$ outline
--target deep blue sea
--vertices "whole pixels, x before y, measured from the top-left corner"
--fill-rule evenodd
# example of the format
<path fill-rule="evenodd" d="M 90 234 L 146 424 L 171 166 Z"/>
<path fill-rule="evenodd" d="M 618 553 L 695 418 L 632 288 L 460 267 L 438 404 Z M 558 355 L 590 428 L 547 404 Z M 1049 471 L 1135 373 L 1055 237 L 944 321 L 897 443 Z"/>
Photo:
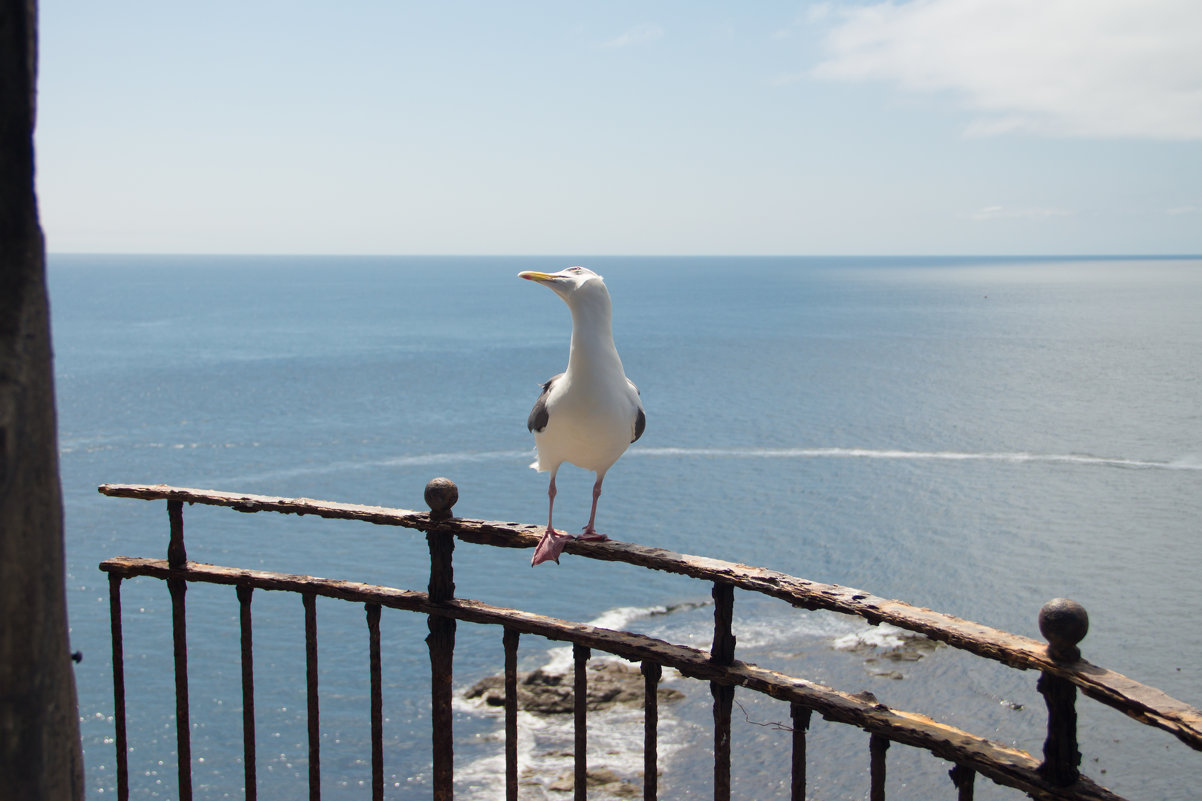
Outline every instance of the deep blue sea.
<path fill-rule="evenodd" d="M 153 483 L 421 509 L 424 483 L 444 475 L 460 486 L 459 516 L 538 523 L 545 519 L 546 476 L 529 469 L 534 445 L 524 423 L 542 382 L 565 367 L 571 317 L 555 294 L 515 276 L 520 269 L 556 270 L 580 262 L 605 276 L 614 302 L 614 335 L 628 375 L 641 387 L 648 429 L 606 477 L 597 526 L 614 538 L 757 565 L 931 607 L 1031 637 L 1043 602 L 1064 595 L 1085 604 L 1091 619 L 1084 657 L 1200 706 L 1202 689 L 1202 258 L 219 257 L 52 255 L 49 262 L 65 507 L 72 647 L 85 655 L 77 670 L 90 799 L 115 793 L 107 582 L 96 565 L 110 555 L 164 556 L 168 537 L 165 504 L 100 497 L 99 483 Z M 739 657 L 941 719 L 1039 755 L 1045 719 L 1036 677 L 836 615 L 806 612 L 738 591 L 734 610 Z M 455 556 L 458 595 L 709 647 L 708 585 L 574 556 L 531 570 L 528 553 L 459 544 Z M 192 506 L 184 510 L 190 559 L 425 589 L 428 559 L 420 532 Z M 197 799 L 242 797 L 238 604 L 232 589 L 195 586 L 188 592 L 194 772 Z M 255 593 L 259 798 L 303 798 L 307 786 L 303 614 L 299 597 Z M 162 581 L 127 580 L 123 596 L 133 798 L 173 798 L 176 792 L 169 596 Z M 323 798 L 370 798 L 367 634 L 362 607 L 319 601 Z M 1079 699 L 1083 772 L 1134 800 L 1179 801 L 1196 798 L 1202 755 L 1095 702 Z M 384 611 L 385 782 L 390 799 L 429 798 L 428 665 L 424 618 Z M 706 686 L 676 678 L 687 699 L 662 706 L 661 798 L 710 797 L 710 697 Z M 788 720 L 788 707 L 739 691 L 733 736 L 735 797 L 787 798 L 789 734 L 762 724 Z M 815 799 L 867 797 L 868 736 L 816 718 L 810 730 L 810 783 Z M 500 718 L 463 700 L 456 716 L 458 797 L 502 798 Z M 570 730 L 560 723 L 526 719 L 521 742 L 526 798 L 565 798 L 545 786 L 569 769 Z M 595 718 L 589 763 L 639 781 L 640 710 Z M 944 762 L 898 745 L 889 751 L 889 798 L 952 797 Z M 455 686 L 464 687 L 503 668 L 500 632 L 459 624 Z M 567 466 L 560 473 L 555 522 L 575 530 L 587 520 L 592 474 Z M 523 637 L 522 668 L 563 664 L 563 650 Z M 976 798 L 1018 798 L 979 779 Z"/>

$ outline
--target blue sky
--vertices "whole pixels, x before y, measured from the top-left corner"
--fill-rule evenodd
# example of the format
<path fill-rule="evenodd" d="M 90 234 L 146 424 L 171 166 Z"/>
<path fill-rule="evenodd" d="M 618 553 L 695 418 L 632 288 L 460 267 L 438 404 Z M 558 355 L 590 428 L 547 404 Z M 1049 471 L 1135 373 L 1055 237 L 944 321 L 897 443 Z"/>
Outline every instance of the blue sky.
<path fill-rule="evenodd" d="M 215 0 L 211 2 L 42 0 L 37 189 L 50 252 L 628 254 L 957 254 L 1202 253 L 1202 4 L 1194 0 L 925 0 L 879 2 L 465 2 Z"/>

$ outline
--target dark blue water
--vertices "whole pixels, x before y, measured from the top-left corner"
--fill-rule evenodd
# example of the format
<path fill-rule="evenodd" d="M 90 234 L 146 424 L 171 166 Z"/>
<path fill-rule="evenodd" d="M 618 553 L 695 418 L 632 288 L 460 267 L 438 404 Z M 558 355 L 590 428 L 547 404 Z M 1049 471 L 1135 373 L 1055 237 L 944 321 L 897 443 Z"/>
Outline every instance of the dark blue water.
<path fill-rule="evenodd" d="M 615 337 L 628 374 L 642 389 L 648 431 L 608 475 L 597 524 L 616 538 L 764 566 L 913 602 L 1035 637 L 1038 607 L 1056 595 L 1080 600 L 1092 617 L 1084 656 L 1197 705 L 1202 702 L 1202 579 L 1202 259 L 1072 259 L 605 258 L 583 261 L 605 276 L 615 303 Z M 115 791 L 106 582 L 95 565 L 113 554 L 162 556 L 168 538 L 165 505 L 99 497 L 100 482 L 142 482 L 418 508 L 426 480 L 444 474 L 460 485 L 459 515 L 537 523 L 545 518 L 545 476 L 528 469 L 533 443 L 523 424 L 541 382 L 565 366 L 570 317 L 555 295 L 515 277 L 520 269 L 560 269 L 579 258 L 53 257 L 50 265 L 67 532 L 72 645 L 86 654 L 78 672 L 90 798 Z M 735 603 L 740 657 L 937 717 L 1038 754 L 1044 719 L 1034 677 L 935 648 L 912 662 L 902 640 L 837 616 L 806 614 L 740 592 Z M 528 554 L 459 546 L 455 557 L 458 594 L 581 621 L 597 619 L 708 647 L 710 609 L 648 615 L 655 607 L 706 600 L 709 588 L 673 577 L 575 558 L 531 571 Z M 424 589 L 427 560 L 419 533 L 192 507 L 184 511 L 191 559 Z M 237 605 L 232 589 L 189 590 L 195 773 L 199 798 L 242 796 Z M 172 798 L 175 782 L 169 598 L 161 581 L 131 580 L 124 589 L 133 796 Z M 306 792 L 303 614 L 299 598 L 255 595 L 261 798 L 294 798 Z M 367 636 L 361 607 L 319 602 L 325 797 L 368 796 Z M 1086 699 L 1080 703 L 1085 772 L 1131 798 L 1191 799 L 1200 756 Z M 384 615 L 387 785 L 393 798 L 428 798 L 428 680 L 423 621 L 397 612 Z M 748 718 L 736 709 L 734 788 L 741 797 L 787 797 L 787 734 L 754 723 L 787 719 L 787 709 L 740 694 Z M 678 681 L 690 698 L 665 711 L 663 797 L 708 796 L 708 690 Z M 810 781 L 821 798 L 863 798 L 867 787 L 867 737 L 815 721 Z M 497 720 L 464 703 L 456 724 L 461 797 L 497 798 Z M 951 792 L 939 760 L 898 747 L 890 751 L 891 798 Z M 455 682 L 464 686 L 501 668 L 499 633 L 461 624 Z M 592 475 L 567 466 L 560 474 L 556 523 L 579 527 L 587 517 Z M 545 730 L 522 741 L 534 799 L 566 763 L 549 753 L 562 731 Z M 589 759 L 634 777 L 638 739 L 616 718 L 604 725 L 612 746 Z M 526 668 L 556 657 L 543 643 L 522 641 Z M 978 783 L 978 798 L 1013 797 Z"/>

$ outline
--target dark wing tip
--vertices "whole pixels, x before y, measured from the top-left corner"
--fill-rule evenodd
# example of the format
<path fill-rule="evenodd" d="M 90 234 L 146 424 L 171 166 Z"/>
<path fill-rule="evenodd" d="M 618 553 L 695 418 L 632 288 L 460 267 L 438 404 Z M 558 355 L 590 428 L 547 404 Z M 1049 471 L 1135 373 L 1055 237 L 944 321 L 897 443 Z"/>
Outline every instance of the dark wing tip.
<path fill-rule="evenodd" d="M 529 432 L 540 432 L 545 429 L 548 421 L 548 414 L 545 403 L 545 394 L 539 397 L 529 415 L 527 425 Z"/>
<path fill-rule="evenodd" d="M 645 429 L 646 419 L 644 410 L 640 407 L 637 412 L 634 430 L 634 436 L 631 441 L 632 443 L 638 440 L 642 435 Z"/>

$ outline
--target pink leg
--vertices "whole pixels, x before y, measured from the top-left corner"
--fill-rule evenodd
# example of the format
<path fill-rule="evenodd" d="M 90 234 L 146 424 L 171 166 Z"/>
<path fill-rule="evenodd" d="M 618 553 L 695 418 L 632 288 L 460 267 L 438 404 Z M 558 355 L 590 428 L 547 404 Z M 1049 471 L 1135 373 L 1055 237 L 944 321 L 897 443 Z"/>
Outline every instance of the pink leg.
<path fill-rule="evenodd" d="M 595 519 L 597 506 L 601 491 L 604 474 L 599 474 L 597 479 L 594 484 L 592 498 L 592 503 L 589 520 L 578 539 L 597 541 L 604 541 L 608 540 L 608 536 L 595 530 Z"/>
<path fill-rule="evenodd" d="M 553 507 L 556 494 L 555 471 L 552 470 L 548 491 L 549 502 L 548 519 L 548 525 L 537 546 L 531 562 L 532 567 L 546 561 L 555 561 L 558 565 L 560 556 L 566 543 L 572 537 L 556 532 L 553 527 Z"/>

